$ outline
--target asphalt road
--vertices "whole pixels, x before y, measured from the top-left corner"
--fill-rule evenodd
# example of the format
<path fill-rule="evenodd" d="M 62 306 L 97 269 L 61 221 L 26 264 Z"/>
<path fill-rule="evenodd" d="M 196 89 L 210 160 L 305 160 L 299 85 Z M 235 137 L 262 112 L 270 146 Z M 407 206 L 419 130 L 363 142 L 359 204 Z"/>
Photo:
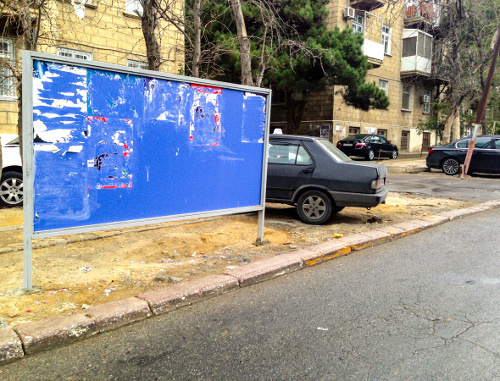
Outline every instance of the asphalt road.
<path fill-rule="evenodd" d="M 448 223 L 405 238 L 372 248 L 206 301 L 62 348 L 32 356 L 0 368 L 0 380 L 134 380 L 235 380 L 489 380 L 500 379 L 500 242 L 497 234 L 500 229 L 499 209 Z"/>
<path fill-rule="evenodd" d="M 416 174 L 389 174 L 387 181 L 387 186 L 390 191 L 397 192 L 406 192 L 435 197 L 447 197 L 475 202 L 490 201 L 488 200 L 500 199 L 500 176 L 496 175 L 485 175 L 471 176 L 462 180 L 457 176 L 448 176 L 442 173 L 433 172 L 429 173 L 424 172 Z"/>

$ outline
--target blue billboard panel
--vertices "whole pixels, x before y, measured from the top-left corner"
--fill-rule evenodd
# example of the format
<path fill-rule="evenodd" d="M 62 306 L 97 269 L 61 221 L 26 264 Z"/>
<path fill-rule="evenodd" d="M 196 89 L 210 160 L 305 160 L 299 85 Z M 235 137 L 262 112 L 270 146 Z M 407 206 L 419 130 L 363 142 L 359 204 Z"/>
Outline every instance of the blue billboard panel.
<path fill-rule="evenodd" d="M 229 88 L 203 85 L 168 79 L 129 74 L 34 59 L 33 94 L 34 231 L 38 232 L 120 222 L 256 206 L 261 206 L 267 94 Z"/>

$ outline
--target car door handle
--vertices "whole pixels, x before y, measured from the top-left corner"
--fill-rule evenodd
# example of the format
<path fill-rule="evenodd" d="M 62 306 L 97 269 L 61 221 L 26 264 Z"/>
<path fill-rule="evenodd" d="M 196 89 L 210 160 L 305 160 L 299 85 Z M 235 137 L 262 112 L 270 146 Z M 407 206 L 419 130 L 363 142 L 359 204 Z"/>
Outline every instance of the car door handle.
<path fill-rule="evenodd" d="M 314 170 L 314 168 L 306 168 L 301 171 L 305 174 L 307 174 L 312 173 Z"/>

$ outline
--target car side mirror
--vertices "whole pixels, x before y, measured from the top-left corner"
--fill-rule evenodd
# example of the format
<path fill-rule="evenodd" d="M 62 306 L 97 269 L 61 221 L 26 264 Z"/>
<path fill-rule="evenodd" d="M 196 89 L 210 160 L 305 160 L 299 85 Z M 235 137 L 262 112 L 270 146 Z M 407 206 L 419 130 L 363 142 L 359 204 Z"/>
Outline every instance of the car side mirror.
<path fill-rule="evenodd" d="M 390 144 L 392 143 L 391 140 L 386 141 Z"/>

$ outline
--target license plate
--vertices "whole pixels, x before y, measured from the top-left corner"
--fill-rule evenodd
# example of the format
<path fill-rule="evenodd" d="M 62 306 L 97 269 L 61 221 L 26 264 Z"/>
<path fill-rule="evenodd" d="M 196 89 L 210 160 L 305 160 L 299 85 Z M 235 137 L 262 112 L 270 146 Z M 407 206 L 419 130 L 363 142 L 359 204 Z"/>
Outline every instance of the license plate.
<path fill-rule="evenodd" d="M 343 146 L 349 146 L 349 147 L 353 145 L 353 144 L 348 143 L 344 143 Z"/>

